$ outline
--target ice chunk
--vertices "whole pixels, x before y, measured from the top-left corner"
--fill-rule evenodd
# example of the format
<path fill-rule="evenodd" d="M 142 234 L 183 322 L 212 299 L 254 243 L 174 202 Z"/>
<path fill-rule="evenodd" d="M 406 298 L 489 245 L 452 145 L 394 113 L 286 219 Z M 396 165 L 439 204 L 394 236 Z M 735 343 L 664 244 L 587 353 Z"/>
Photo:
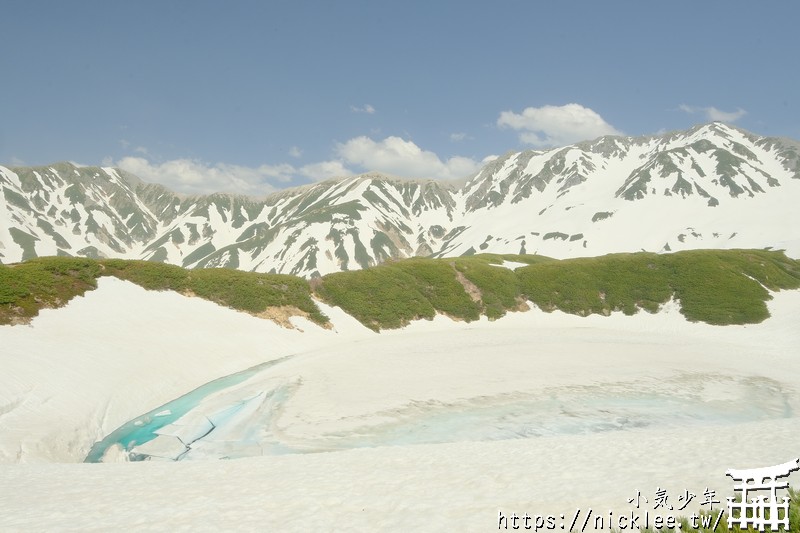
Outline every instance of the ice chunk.
<path fill-rule="evenodd" d="M 209 434 L 215 427 L 207 417 L 199 413 L 191 411 L 176 421 L 156 431 L 157 435 L 172 436 L 177 438 L 187 445 Z"/>
<path fill-rule="evenodd" d="M 172 436 L 160 435 L 158 437 L 132 449 L 132 453 L 173 460 L 177 460 L 179 456 L 185 453 L 187 448 L 180 439 Z"/>

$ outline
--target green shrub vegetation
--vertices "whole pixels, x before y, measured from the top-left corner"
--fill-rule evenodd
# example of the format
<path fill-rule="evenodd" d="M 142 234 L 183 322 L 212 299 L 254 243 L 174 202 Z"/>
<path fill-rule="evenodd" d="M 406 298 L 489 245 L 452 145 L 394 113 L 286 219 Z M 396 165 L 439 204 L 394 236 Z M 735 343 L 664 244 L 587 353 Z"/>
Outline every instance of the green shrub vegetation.
<path fill-rule="evenodd" d="M 308 282 L 302 278 L 286 275 L 253 273 L 221 268 L 188 270 L 177 266 L 147 261 L 107 260 L 101 262 L 106 274 L 130 281 L 150 290 L 171 290 L 184 293 L 190 293 L 224 306 L 254 314 L 260 313 L 271 307 L 286 306 L 295 307 L 308 314 L 311 319 L 321 324 L 327 321 L 311 298 Z"/>
<path fill-rule="evenodd" d="M 150 290 L 170 290 L 198 296 L 225 306 L 257 315 L 275 306 L 294 307 L 319 324 L 328 322 L 312 299 L 312 294 L 340 308 L 374 330 L 401 327 L 418 318 L 432 319 L 437 312 L 470 322 L 484 315 L 495 320 L 529 300 L 546 311 L 559 310 L 577 315 L 606 314 L 616 311 L 631 315 L 642 309 L 652 313 L 673 297 L 679 302 L 685 318 L 717 325 L 756 323 L 768 318 L 769 291 L 800 288 L 800 262 L 787 258 L 782 252 L 759 250 L 696 250 L 665 254 L 639 253 L 559 260 L 533 255 L 481 254 L 455 258 L 415 258 L 391 262 L 369 269 L 331 274 L 313 282 L 287 275 L 252 273 L 229 269 L 187 269 L 157 262 L 61 257 L 36 258 L 16 265 L 0 265 L 0 325 L 22 321 L 36 315 L 41 308 L 62 306 L 73 297 L 95 288 L 98 276 L 108 275 L 128 280 Z M 499 266 L 504 260 L 528 264 L 513 271 Z"/>
<path fill-rule="evenodd" d="M 373 330 L 399 328 L 416 319 L 431 318 L 438 312 L 456 319 L 468 321 L 477 320 L 482 313 L 492 319 L 501 317 L 509 310 L 518 308 L 521 302 L 518 279 L 513 271 L 497 266 L 506 260 L 530 264 L 554 260 L 539 256 L 481 254 L 454 258 L 433 259 L 427 258 L 414 258 L 391 262 L 371 269 L 335 273 L 323 277 L 316 290 L 319 296 L 329 303 L 340 307 Z M 470 295 L 471 285 L 477 290 Z M 463 282 L 458 276 L 463 275 Z"/>
<path fill-rule="evenodd" d="M 62 257 L 47 257 L 34 259 L 15 265 L 0 265 L 0 325 L 26 320 L 37 315 L 41 308 L 51 308 L 63 306 L 72 298 L 96 287 L 96 278 L 105 275 L 114 276 L 137 284 L 148 290 L 169 290 L 194 295 L 237 310 L 258 314 L 272 307 L 285 306 L 297 308 L 316 323 L 325 324 L 327 319 L 312 300 L 309 284 L 304 279 L 286 275 L 251 273 L 225 269 L 189 270 L 176 266 L 154 262 L 113 259 L 102 260 Z"/>
<path fill-rule="evenodd" d="M 421 318 L 432 319 L 436 312 L 432 304 L 417 288 L 418 282 L 413 276 L 402 269 L 390 264 L 357 271 L 335 273 L 325 276 L 317 288 L 317 293 L 326 301 L 341 308 L 365 325 L 375 330 L 383 328 L 398 328 L 415 319 Z"/>
<path fill-rule="evenodd" d="M 445 261 L 420 258 L 414 258 L 396 262 L 396 267 L 413 277 L 414 281 L 414 288 L 428 301 L 435 310 L 453 317 L 468 320 L 477 320 L 481 313 L 481 308 L 469 295 L 462 284 L 457 280 L 452 266 Z"/>
<path fill-rule="evenodd" d="M 618 310 L 630 315 L 642 308 L 654 313 L 660 304 L 668 301 L 672 293 L 664 268 L 660 265 L 656 254 L 641 253 L 637 254 L 618 254 L 594 258 L 585 258 L 548 262 L 520 268 L 516 271 L 521 285 L 521 290 L 527 298 L 546 311 L 559 310 L 573 314 L 585 315 L 594 313 L 605 314 Z"/>
<path fill-rule="evenodd" d="M 399 261 L 365 271 L 336 273 L 323 277 L 318 292 L 323 299 L 342 308 L 369 327 L 376 329 L 400 327 L 417 318 L 430 318 L 435 311 L 468 321 L 476 318 L 473 307 L 467 304 L 462 293 L 467 290 L 454 286 L 451 279 L 458 272 L 479 291 L 479 301 L 475 303 L 480 313 L 494 319 L 519 306 L 522 301 L 529 300 L 546 311 L 559 310 L 576 315 L 603 314 L 619 311 L 631 315 L 641 310 L 655 312 L 673 297 L 680 302 L 682 312 L 687 319 L 718 325 L 756 323 L 769 317 L 766 304 L 771 290 L 800 288 L 800 263 L 787 258 L 782 252 L 751 250 L 696 250 L 665 254 L 642 253 L 616 254 L 593 258 L 579 258 L 559 261 L 539 256 L 483 254 L 451 259 L 412 259 Z M 496 266 L 504 260 L 529 264 L 513 271 Z M 441 291 L 430 288 L 434 283 L 454 292 L 448 300 L 442 297 Z M 401 278 L 397 269 L 408 275 Z"/>
<path fill-rule="evenodd" d="M 319 324 L 327 323 L 327 319 L 312 300 L 310 288 L 307 280 L 290 275 L 254 273 L 228 269 L 216 269 L 189 270 L 189 290 L 198 296 L 225 306 L 255 314 L 260 313 L 271 307 L 281 307 L 286 306 L 295 307 L 308 314 L 309 318 Z"/>
<path fill-rule="evenodd" d="M 697 251 L 663 256 L 662 260 L 672 271 L 671 283 L 681 304 L 682 312 L 688 320 L 705 322 L 716 325 L 758 323 L 770 316 L 765 302 L 771 298 L 767 290 L 796 289 L 800 284 L 800 263 L 788 259 L 780 253 L 763 251 L 737 251 L 733 253 L 722 251 Z"/>
<path fill-rule="evenodd" d="M 468 281 L 476 286 L 480 292 L 483 313 L 492 320 L 501 317 L 510 309 L 515 309 L 521 302 L 519 281 L 514 271 L 497 266 L 497 263 L 502 263 L 502 259 L 493 265 L 479 255 L 471 258 L 463 258 L 455 259 L 452 263 L 456 270 L 462 274 Z"/>
<path fill-rule="evenodd" d="M 581 258 L 532 265 L 516 270 L 524 295 L 545 310 L 558 309 L 569 313 L 584 315 L 594 313 L 606 314 L 618 310 L 631 315 L 641 308 L 653 313 L 673 296 L 681 303 L 681 311 L 687 319 L 719 325 L 761 322 L 769 316 L 766 303 L 771 297 L 763 285 L 771 290 L 800 288 L 800 262 L 789 259 L 781 252 L 749 250 L 693 250 L 661 255 L 646 253 L 616 254 L 595 258 Z"/>
<path fill-rule="evenodd" d="M 138 261 L 115 259 L 103 260 L 102 264 L 105 268 L 104 273 L 125 280 L 130 281 L 148 290 L 172 290 L 178 292 L 183 292 L 189 289 L 189 275 L 190 271 L 178 266 L 158 262 L 146 261 Z"/>
<path fill-rule="evenodd" d="M 17 265 L 8 266 L 0 265 L 0 324 L 14 323 L 15 319 L 23 321 L 38 314 L 39 310 L 45 307 L 52 308 L 62 306 L 73 297 L 96 287 L 96 278 L 100 270 L 96 262 L 90 259 L 65 257 L 44 257 L 32 259 Z"/>

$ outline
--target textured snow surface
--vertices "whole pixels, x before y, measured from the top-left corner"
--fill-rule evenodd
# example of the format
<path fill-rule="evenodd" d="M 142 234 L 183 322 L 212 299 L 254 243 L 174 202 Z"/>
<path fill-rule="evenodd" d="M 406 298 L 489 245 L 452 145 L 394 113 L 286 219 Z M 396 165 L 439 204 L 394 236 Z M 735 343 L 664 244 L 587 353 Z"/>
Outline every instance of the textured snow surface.
<path fill-rule="evenodd" d="M 129 528 L 164 530 L 308 530 L 395 531 L 496 530 L 498 513 L 566 515 L 567 529 L 575 509 L 630 511 L 628 500 L 639 490 L 652 501 L 656 487 L 667 488 L 675 501 L 685 488 L 700 496 L 685 511 L 697 510 L 706 486 L 724 497 L 733 491 L 725 469 L 774 465 L 797 457 L 800 406 L 799 291 L 777 293 L 769 305 L 773 317 L 759 325 L 715 327 L 685 322 L 673 303 L 656 315 L 577 317 L 533 309 L 493 322 L 457 323 L 443 317 L 413 324 L 402 330 L 374 334 L 337 309 L 325 308 L 336 329 L 324 330 L 299 319 L 295 331 L 177 294 L 149 292 L 113 278 L 101 278 L 98 288 L 59 311 L 45 311 L 28 327 L 0 327 L 0 479 L 0 530 L 103 530 Z M 214 411 L 235 399 L 257 401 L 282 384 L 292 384 L 292 390 L 271 423 L 282 443 L 300 448 L 338 450 L 218 460 L 157 461 L 104 464 L 67 464 L 82 460 L 92 442 L 123 424 L 212 379 L 285 355 L 289 358 L 233 388 L 207 398 L 198 408 Z M 458 440 L 413 423 L 453 421 L 452 406 L 478 408 L 555 398 L 570 407 L 569 398 L 601 398 L 606 390 L 622 396 L 649 390 L 659 394 L 666 404 L 663 425 L 657 418 L 642 426 L 502 440 Z M 726 419 L 687 420 L 670 417 L 671 405 L 711 406 Z M 398 426 L 429 430 L 442 442 L 408 445 L 389 430 Z M 185 437 L 203 435 L 202 416 L 189 417 L 172 431 Z M 358 435 L 376 438 L 368 447 L 349 447 Z M 240 425 L 229 424 L 227 435 L 234 440 L 246 434 Z M 586 412 L 566 410 L 557 418 L 581 420 Z M 176 450 L 154 441 L 150 446 L 167 455 Z M 211 445 L 206 457 L 218 456 Z M 194 459 L 204 459 L 202 446 Z"/>

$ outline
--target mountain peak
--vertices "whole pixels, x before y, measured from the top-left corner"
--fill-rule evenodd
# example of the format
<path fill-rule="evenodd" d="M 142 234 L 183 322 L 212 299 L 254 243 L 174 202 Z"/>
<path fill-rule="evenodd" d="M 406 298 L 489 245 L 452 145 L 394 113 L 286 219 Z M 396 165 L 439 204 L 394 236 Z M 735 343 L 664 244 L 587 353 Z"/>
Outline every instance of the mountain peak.
<path fill-rule="evenodd" d="M 800 222 L 794 206 L 800 201 L 800 142 L 757 136 L 731 125 L 716 122 L 682 131 L 643 137 L 608 136 L 555 149 L 510 152 L 486 164 L 478 173 L 460 183 L 407 179 L 375 172 L 323 181 L 258 198 L 226 194 L 184 196 L 110 167 L 84 167 L 67 162 L 41 167 L 0 168 L 0 261 L 12 262 L 42 255 L 108 256 L 162 261 L 189 267 L 224 267 L 310 276 L 362 268 L 393 258 L 421 255 L 448 256 L 478 253 L 537 253 L 560 258 L 642 250 L 665 252 L 689 248 L 776 247 L 800 254 L 800 241 L 795 232 Z"/>

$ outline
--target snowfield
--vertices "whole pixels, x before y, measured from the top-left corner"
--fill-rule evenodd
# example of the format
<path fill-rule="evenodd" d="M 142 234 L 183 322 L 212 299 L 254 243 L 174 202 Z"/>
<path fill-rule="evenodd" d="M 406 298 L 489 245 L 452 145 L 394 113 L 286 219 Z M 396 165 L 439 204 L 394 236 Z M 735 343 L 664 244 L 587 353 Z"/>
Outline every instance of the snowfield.
<path fill-rule="evenodd" d="M 45 310 L 28 326 L 0 326 L 0 530 L 104 530 L 124 528 L 159 530 L 268 530 L 377 531 L 498 530 L 499 516 L 551 515 L 568 530 L 576 508 L 608 516 L 608 511 L 687 515 L 699 509 L 705 489 L 714 490 L 723 507 L 734 486 L 725 469 L 776 465 L 799 457 L 800 362 L 799 291 L 778 292 L 768 304 L 773 317 L 758 325 L 717 327 L 686 322 L 673 302 L 656 315 L 578 317 L 534 309 L 495 321 L 455 322 L 443 317 L 377 335 L 337 309 L 321 306 L 335 326 L 330 331 L 298 318 L 294 330 L 175 293 L 150 292 L 114 278 L 100 278 L 98 288 L 60 310 Z M 152 455 L 152 461 L 81 464 L 93 443 L 125 424 L 208 382 L 267 361 L 276 361 L 242 382 L 213 392 L 134 452 Z M 675 511 L 653 510 L 656 488 L 666 489 Z M 650 501 L 639 510 L 627 501 L 639 492 Z M 676 511 L 685 490 L 697 495 L 683 511 Z M 111 447 L 105 460 L 124 460 L 127 454 Z M 177 452 L 186 454 L 177 463 L 163 459 Z"/>

